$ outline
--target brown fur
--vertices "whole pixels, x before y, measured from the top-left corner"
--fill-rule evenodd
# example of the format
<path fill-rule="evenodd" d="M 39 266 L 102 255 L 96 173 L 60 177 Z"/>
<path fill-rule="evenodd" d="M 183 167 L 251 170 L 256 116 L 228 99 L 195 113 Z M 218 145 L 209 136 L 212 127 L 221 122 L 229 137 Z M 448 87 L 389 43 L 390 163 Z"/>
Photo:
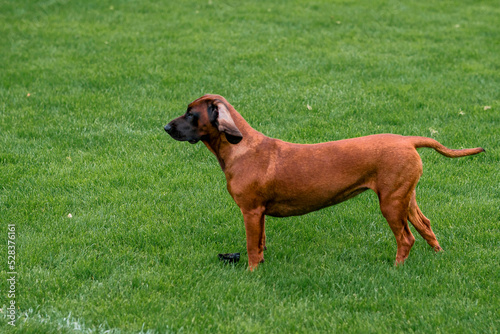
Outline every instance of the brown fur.
<path fill-rule="evenodd" d="M 195 143 L 200 139 L 217 158 L 227 180 L 227 188 L 243 215 L 246 231 L 249 267 L 253 271 L 264 259 L 263 252 L 265 248 L 265 215 L 280 217 L 300 215 L 345 201 L 368 189 L 372 189 L 378 195 L 381 210 L 396 238 L 397 246 L 396 264 L 404 263 L 415 240 L 408 226 L 408 219 L 435 251 L 442 250 L 430 226 L 430 222 L 421 212 L 415 199 L 415 188 L 422 173 L 422 163 L 416 147 L 429 147 L 448 157 L 461 157 L 484 152 L 482 148 L 455 150 L 448 149 L 433 139 L 424 137 L 408 137 L 390 134 L 381 134 L 316 144 L 294 144 L 267 137 L 252 128 L 243 118 L 221 95 L 206 95 L 189 104 L 187 113 L 169 123 L 164 129 L 175 139 Z"/>

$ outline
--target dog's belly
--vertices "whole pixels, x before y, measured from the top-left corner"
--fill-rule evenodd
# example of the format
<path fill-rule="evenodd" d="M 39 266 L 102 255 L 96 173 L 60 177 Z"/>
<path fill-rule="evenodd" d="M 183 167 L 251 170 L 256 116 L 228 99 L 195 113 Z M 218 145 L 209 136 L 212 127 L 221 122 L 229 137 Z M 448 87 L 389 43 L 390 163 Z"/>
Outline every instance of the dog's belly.
<path fill-rule="evenodd" d="M 330 206 L 334 205 L 349 199 L 365 191 L 370 188 L 363 187 L 363 188 L 350 189 L 332 196 L 326 196 L 318 194 L 315 197 L 314 194 L 305 194 L 301 196 L 290 198 L 277 198 L 267 202 L 266 206 L 265 215 L 277 217 L 283 217 L 303 215 Z"/>

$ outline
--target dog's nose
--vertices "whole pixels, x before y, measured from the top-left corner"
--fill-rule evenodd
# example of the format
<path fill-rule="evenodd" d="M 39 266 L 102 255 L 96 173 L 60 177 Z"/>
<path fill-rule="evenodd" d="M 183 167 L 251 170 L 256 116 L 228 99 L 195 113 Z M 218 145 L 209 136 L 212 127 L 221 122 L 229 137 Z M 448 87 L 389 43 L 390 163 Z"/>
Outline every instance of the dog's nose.
<path fill-rule="evenodd" d="M 167 133 L 169 133 L 170 132 L 172 128 L 170 124 L 167 124 L 164 128 Z"/>

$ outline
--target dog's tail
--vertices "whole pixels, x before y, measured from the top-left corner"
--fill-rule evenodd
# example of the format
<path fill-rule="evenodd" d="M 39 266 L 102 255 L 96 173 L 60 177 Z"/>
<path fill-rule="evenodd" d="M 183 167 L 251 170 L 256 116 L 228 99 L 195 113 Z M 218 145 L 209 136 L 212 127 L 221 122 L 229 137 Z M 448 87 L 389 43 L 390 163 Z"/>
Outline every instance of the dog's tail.
<path fill-rule="evenodd" d="M 441 154 L 447 157 L 454 158 L 461 157 L 478 154 L 485 151 L 482 147 L 467 149 L 450 149 L 441 144 L 437 141 L 431 138 L 423 137 L 410 137 L 415 148 L 426 147 L 434 149 Z"/>

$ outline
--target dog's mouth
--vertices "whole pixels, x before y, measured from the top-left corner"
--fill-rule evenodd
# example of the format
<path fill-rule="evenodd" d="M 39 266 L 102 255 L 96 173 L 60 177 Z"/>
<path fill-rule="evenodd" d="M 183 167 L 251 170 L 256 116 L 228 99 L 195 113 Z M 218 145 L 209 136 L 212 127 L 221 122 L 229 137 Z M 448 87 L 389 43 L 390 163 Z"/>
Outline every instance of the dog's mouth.
<path fill-rule="evenodd" d="M 191 144 L 195 144 L 201 139 L 191 138 L 193 139 L 188 139 L 184 137 L 184 139 L 182 136 L 178 136 L 175 134 L 170 134 L 170 136 L 174 139 L 178 141 L 184 142 L 185 141 L 189 142 Z"/>
<path fill-rule="evenodd" d="M 189 139 L 185 137 L 187 136 L 182 136 L 179 132 L 174 130 L 174 129 L 169 128 L 168 131 L 165 127 L 165 129 L 170 136 L 174 139 L 178 141 L 187 141 L 192 144 L 196 144 L 200 139 L 195 138 Z"/>

